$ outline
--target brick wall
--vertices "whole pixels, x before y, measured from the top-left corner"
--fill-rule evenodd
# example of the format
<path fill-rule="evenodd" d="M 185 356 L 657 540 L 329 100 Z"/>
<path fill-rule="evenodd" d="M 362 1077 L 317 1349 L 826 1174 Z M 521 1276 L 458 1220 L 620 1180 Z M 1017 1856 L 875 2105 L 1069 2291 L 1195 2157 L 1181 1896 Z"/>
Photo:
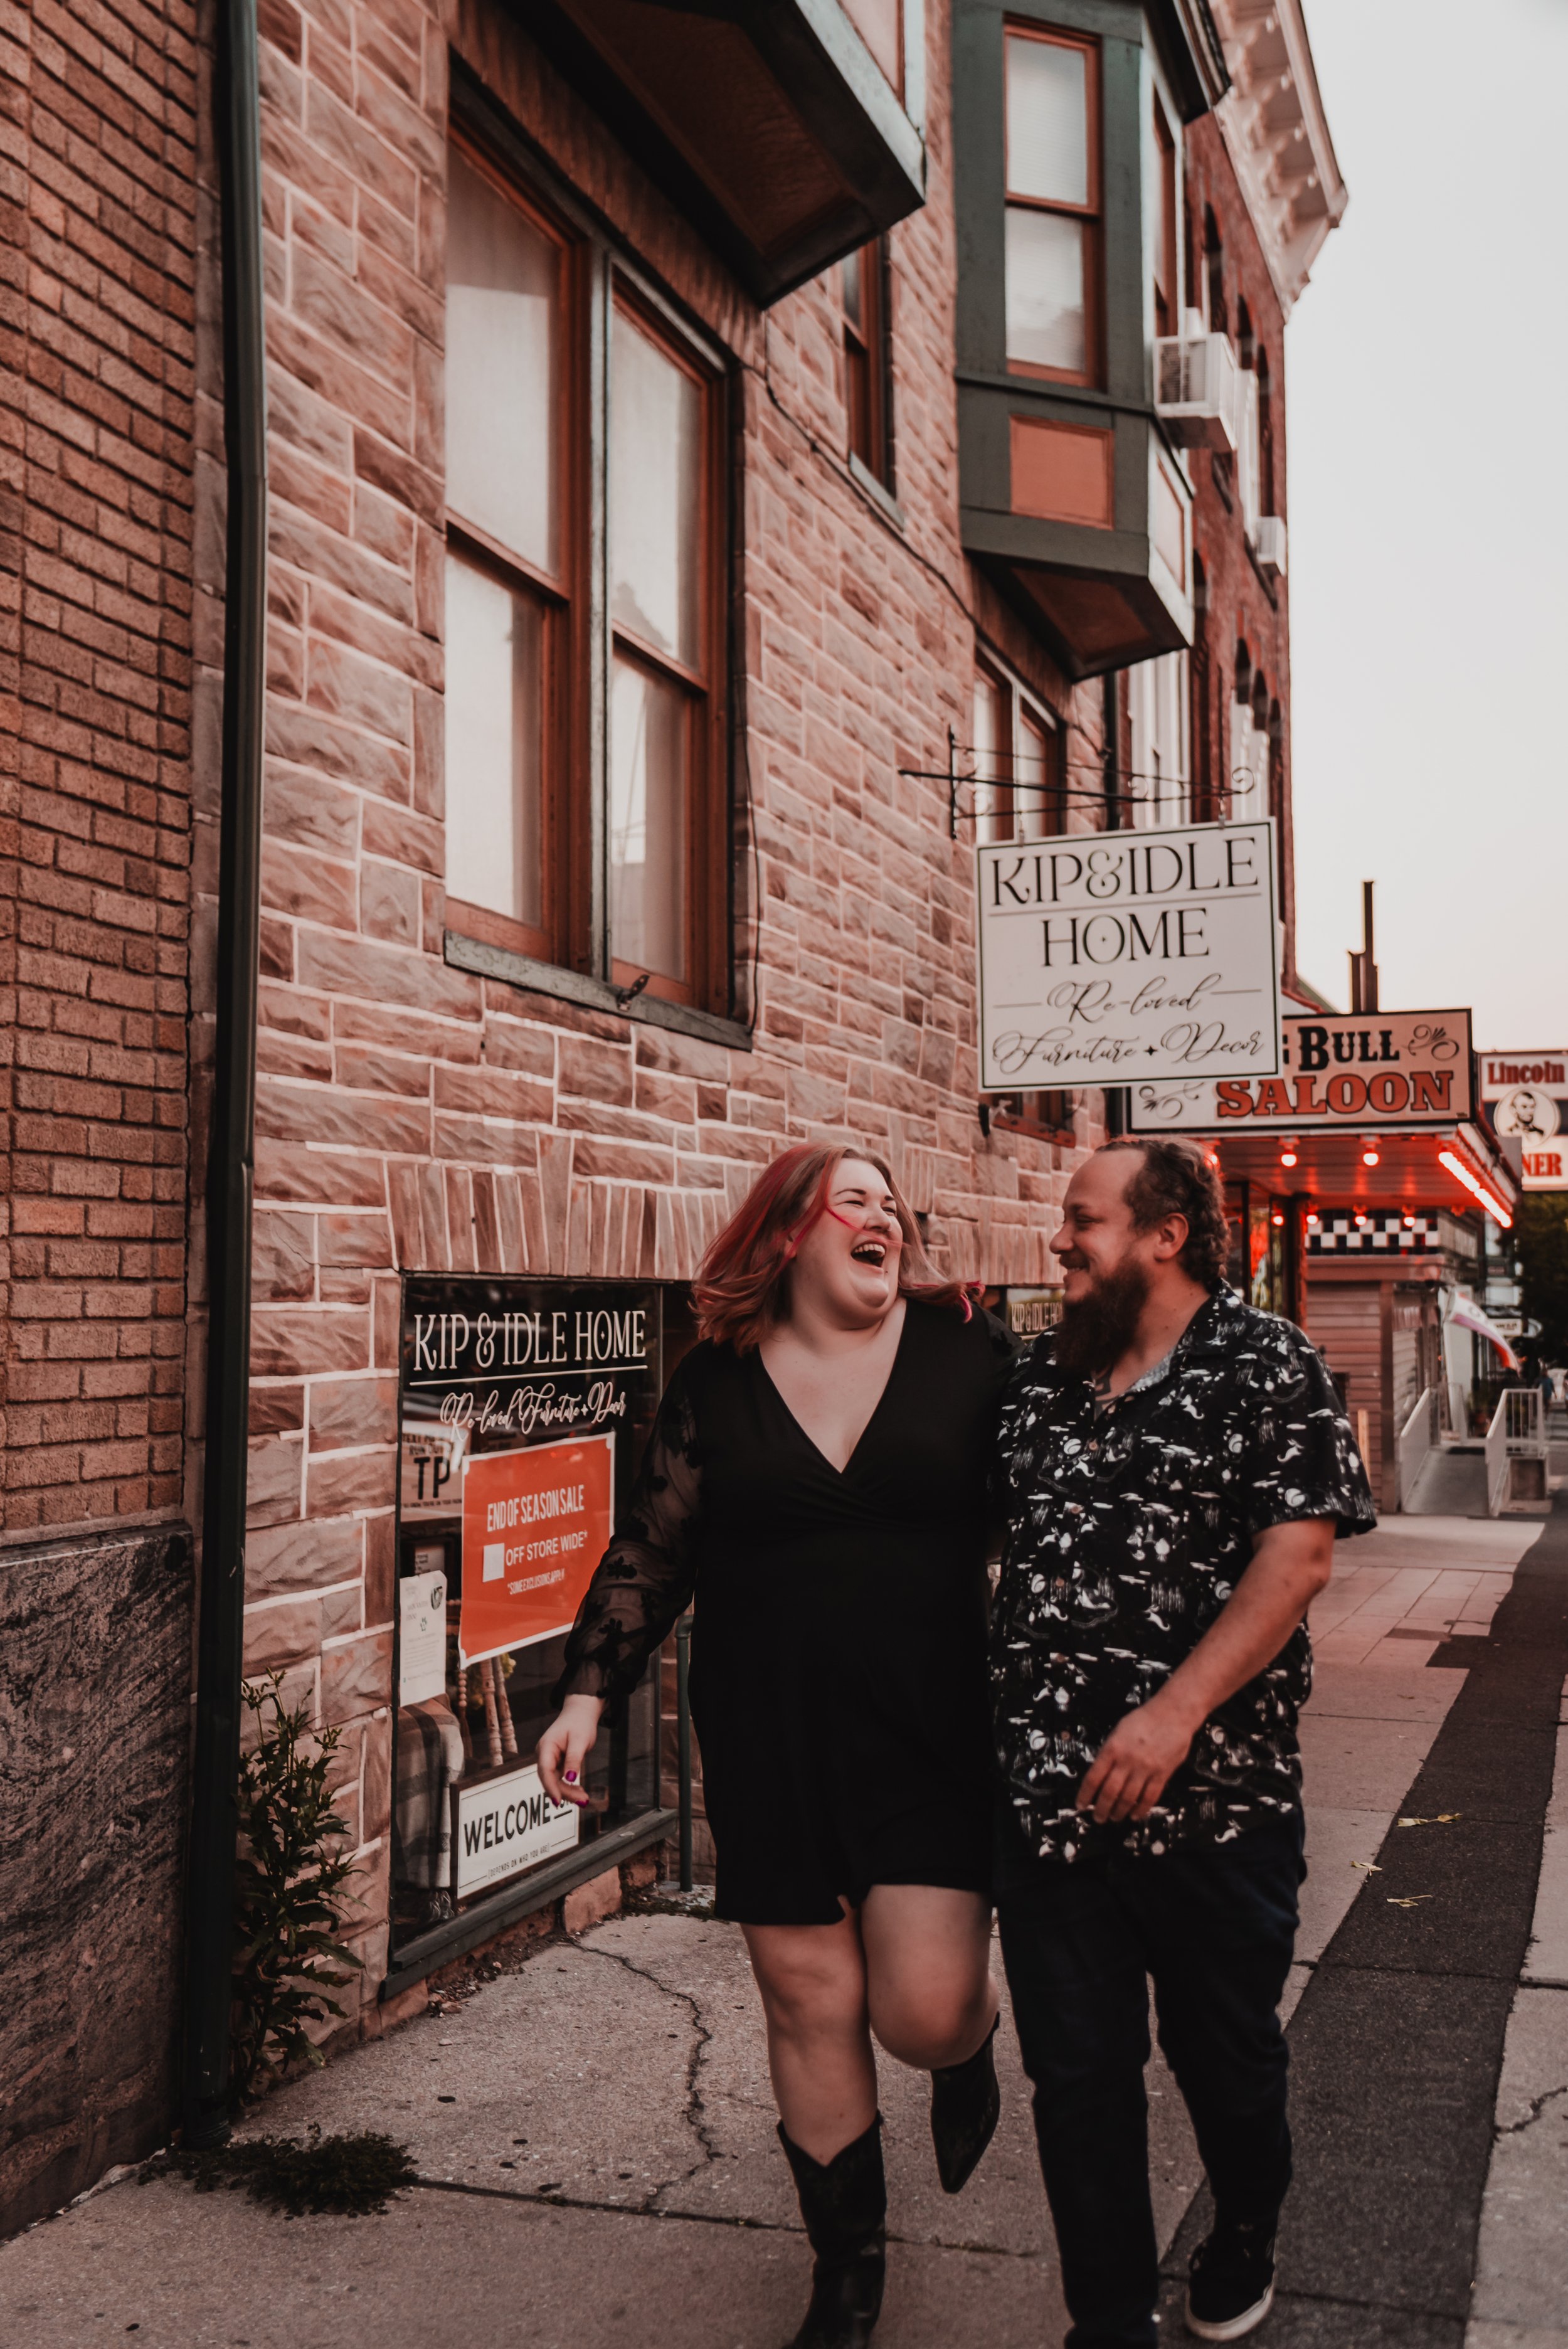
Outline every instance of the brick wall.
<path fill-rule="evenodd" d="M 1207 451 L 1195 450 L 1189 462 L 1195 487 L 1193 543 L 1206 574 L 1206 608 L 1200 618 L 1201 639 L 1208 657 L 1195 661 L 1194 692 L 1206 686 L 1212 772 L 1222 781 L 1229 771 L 1231 712 L 1234 696 L 1237 641 L 1245 641 L 1253 667 L 1266 676 L 1270 701 L 1278 700 L 1283 717 L 1279 802 L 1272 809 L 1281 826 L 1282 909 L 1285 925 L 1284 975 L 1288 983 L 1296 975 L 1290 747 L 1289 617 L 1287 580 L 1264 578 L 1249 552 L 1228 460 L 1212 461 Z M 1212 207 L 1222 236 L 1228 331 L 1236 337 L 1239 305 L 1244 302 L 1256 342 L 1267 357 L 1274 481 L 1272 512 L 1286 517 L 1284 318 L 1218 123 L 1207 116 L 1187 129 L 1185 156 L 1193 260 L 1202 269 L 1204 207 Z"/>
<path fill-rule="evenodd" d="M 194 195 L 196 23 L 187 0 L 37 0 L 0 13 L 0 1793 L 10 1829 L 0 1875 L 0 1966 L 10 1990 L 0 2041 L 0 2225 L 21 2223 L 160 2139 L 171 2089 L 191 1631 L 187 1542 L 177 1523 L 183 1501 Z"/>
<path fill-rule="evenodd" d="M 762 316 L 492 1 L 343 0 L 330 9 L 268 0 L 263 14 L 273 517 L 247 1664 L 282 1669 L 345 1729 L 343 1791 L 363 1844 L 367 1997 L 383 1968 L 386 1937 L 398 1276 L 406 1269 L 688 1277 L 738 1193 L 789 1137 L 852 1130 L 889 1150 L 944 1263 L 1001 1281 L 1046 1278 L 1047 1204 L 1065 1182 L 1063 1152 L 1011 1133 L 983 1142 L 976 1116 L 969 845 L 949 841 L 944 787 L 899 776 L 944 759 L 948 723 L 966 740 L 976 621 L 1041 692 L 1068 709 L 1060 679 L 964 560 L 957 541 L 945 12 L 931 12 L 932 202 L 892 236 L 901 532 L 849 478 L 837 320 L 826 288 L 813 285 Z M 448 36 L 537 142 L 738 361 L 745 455 L 745 659 L 750 779 L 758 835 L 760 1002 L 754 1050 L 735 1050 L 476 978 L 442 961 L 441 609 L 443 225 Z M 1076 712 L 1097 747 L 1099 690 Z"/>
<path fill-rule="evenodd" d="M 0 784 L 0 963 L 6 1066 L 3 1207 L 7 1222 L 4 1526 L 11 1530 L 177 1508 L 181 1496 L 189 754 L 194 67 L 193 10 L 177 4 L 49 6 L 8 11 L 0 73 L 5 111 L 4 311 L 0 419 L 5 552 L 1 732 L 16 746 Z"/>

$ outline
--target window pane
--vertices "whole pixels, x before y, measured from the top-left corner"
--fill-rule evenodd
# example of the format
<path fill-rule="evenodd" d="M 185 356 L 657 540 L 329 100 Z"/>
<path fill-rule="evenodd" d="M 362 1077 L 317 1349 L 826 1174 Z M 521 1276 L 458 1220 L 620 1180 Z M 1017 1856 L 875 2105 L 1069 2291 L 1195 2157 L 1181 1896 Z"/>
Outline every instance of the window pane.
<path fill-rule="evenodd" d="M 1059 815 L 1053 783 L 1053 745 L 1050 734 L 1025 711 L 1021 714 L 1017 783 L 1030 788 L 1015 793 L 1021 819 L 1018 829 L 1022 837 L 1038 837 L 1052 833 L 1059 828 Z"/>
<path fill-rule="evenodd" d="M 863 336 L 864 332 L 863 302 L 863 276 L 864 247 L 842 258 L 840 266 L 842 299 L 845 316 L 849 323 Z"/>
<path fill-rule="evenodd" d="M 1011 794 L 1006 784 L 1011 763 L 1009 698 L 996 681 L 983 671 L 975 673 L 973 700 L 974 771 L 976 781 L 973 802 L 976 820 L 975 837 L 980 842 L 1002 841 L 1012 837 Z"/>
<path fill-rule="evenodd" d="M 449 153 L 446 399 L 448 503 L 493 538 L 553 576 L 559 572 L 559 439 L 556 390 L 561 343 L 561 257 L 557 250 L 455 150 Z"/>
<path fill-rule="evenodd" d="M 701 386 L 679 367 L 624 312 L 615 311 L 612 347 L 610 507 L 613 618 L 654 648 L 669 653 L 694 668 L 700 667 L 701 496 L 704 395 Z"/>
<path fill-rule="evenodd" d="M 447 562 L 447 635 L 445 705 L 447 888 L 453 895 L 535 928 L 542 926 L 541 845 L 543 613 L 535 603 L 451 553 Z"/>
<path fill-rule="evenodd" d="M 1087 331 L 1084 300 L 1084 228 L 1076 218 L 1009 207 L 1006 226 L 1006 275 L 1008 358 L 1077 374 L 1087 373 Z"/>
<path fill-rule="evenodd" d="M 1062 203 L 1086 205 L 1089 199 L 1087 59 L 1084 50 L 1013 35 L 1006 40 L 1006 162 L 1008 192 Z"/>
<path fill-rule="evenodd" d="M 686 896 L 687 707 L 680 688 L 620 656 L 614 660 L 612 687 L 609 830 L 611 950 L 616 960 L 677 980 L 686 978 Z"/>

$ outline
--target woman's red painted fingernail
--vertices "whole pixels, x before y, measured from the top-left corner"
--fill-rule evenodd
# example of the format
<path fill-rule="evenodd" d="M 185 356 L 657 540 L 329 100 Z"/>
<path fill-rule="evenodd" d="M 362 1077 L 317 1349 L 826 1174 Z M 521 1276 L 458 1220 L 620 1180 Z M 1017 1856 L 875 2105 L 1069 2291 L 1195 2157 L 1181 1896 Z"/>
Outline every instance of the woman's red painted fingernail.
<path fill-rule="evenodd" d="M 574 1771 L 566 1771 L 563 1775 L 567 1784 L 576 1784 L 578 1774 Z"/>

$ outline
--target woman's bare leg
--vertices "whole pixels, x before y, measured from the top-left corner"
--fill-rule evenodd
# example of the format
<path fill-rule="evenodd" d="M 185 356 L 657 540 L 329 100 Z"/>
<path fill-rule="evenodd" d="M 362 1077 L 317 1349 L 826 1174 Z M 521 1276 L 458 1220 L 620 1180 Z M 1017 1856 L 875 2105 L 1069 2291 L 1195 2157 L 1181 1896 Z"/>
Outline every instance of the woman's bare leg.
<path fill-rule="evenodd" d="M 872 1888 L 859 1914 L 870 2023 L 877 2043 L 895 2058 L 918 2069 L 932 2070 L 963 2063 L 985 2043 L 997 2014 L 998 1996 L 989 1968 L 991 1907 L 980 1895 L 944 1888 L 881 1885 Z"/>
<path fill-rule="evenodd" d="M 866 1965 L 856 1920 L 851 1913 L 834 1926 L 748 1926 L 743 1929 L 767 2018 L 769 2068 L 786 2135 L 814 2160 L 825 2164 L 870 2128 L 877 2112 L 877 2080 L 868 2023 Z"/>

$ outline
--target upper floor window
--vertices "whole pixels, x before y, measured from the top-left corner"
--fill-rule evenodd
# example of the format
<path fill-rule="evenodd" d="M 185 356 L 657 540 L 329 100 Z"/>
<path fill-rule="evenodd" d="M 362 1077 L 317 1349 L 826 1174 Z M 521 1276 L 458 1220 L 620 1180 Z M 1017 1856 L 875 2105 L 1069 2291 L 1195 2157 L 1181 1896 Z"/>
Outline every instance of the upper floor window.
<path fill-rule="evenodd" d="M 1066 382 L 1088 383 L 1098 378 L 1100 333 L 1101 160 L 1099 44 L 1088 37 L 1010 25 L 1006 33 L 1006 352 L 1010 368 Z"/>
<path fill-rule="evenodd" d="M 838 266 L 842 303 L 845 395 L 849 450 L 885 487 L 892 488 L 890 409 L 890 351 L 888 329 L 885 247 L 879 238 L 846 256 Z"/>
<path fill-rule="evenodd" d="M 1204 307 L 1209 331 L 1218 333 L 1228 332 L 1228 316 L 1224 275 L 1224 258 L 1222 243 L 1216 217 L 1212 206 L 1206 205 L 1204 211 Z"/>
<path fill-rule="evenodd" d="M 1066 830 L 1066 804 L 1060 733 L 1054 719 L 1021 688 L 1001 667 L 980 662 L 974 676 L 973 740 L 976 836 L 981 842 L 1038 838 Z"/>
<path fill-rule="evenodd" d="M 448 222 L 446 833 L 449 922 L 487 942 L 705 1009 L 726 1009 L 723 769 L 719 382 L 712 364 L 620 274 L 607 254 L 462 145 L 450 152 Z M 607 398 L 589 396 L 588 329 L 595 305 L 608 342 Z M 587 586 L 598 543 L 607 548 L 608 615 L 596 621 Z"/>
<path fill-rule="evenodd" d="M 1131 822 L 1140 828 L 1156 828 L 1184 823 L 1190 816 L 1191 796 L 1191 718 L 1189 655 L 1179 650 L 1140 663 L 1127 673 L 1130 732 L 1130 774 Z"/>
<path fill-rule="evenodd" d="M 1158 94 L 1153 98 L 1153 126 L 1156 175 L 1157 216 L 1154 252 L 1153 285 L 1156 336 L 1163 337 L 1177 334 L 1179 322 L 1177 167 L 1175 140 Z"/>

